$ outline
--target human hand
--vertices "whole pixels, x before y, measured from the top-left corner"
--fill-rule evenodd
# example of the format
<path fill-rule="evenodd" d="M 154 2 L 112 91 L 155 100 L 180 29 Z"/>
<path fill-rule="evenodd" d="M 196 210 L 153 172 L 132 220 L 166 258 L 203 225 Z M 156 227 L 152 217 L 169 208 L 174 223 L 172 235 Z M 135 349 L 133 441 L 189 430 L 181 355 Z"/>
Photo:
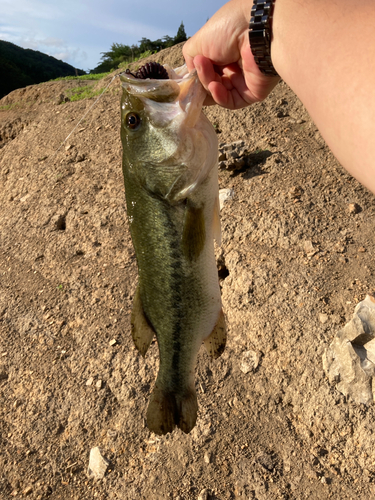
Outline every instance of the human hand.
<path fill-rule="evenodd" d="M 250 48 L 248 33 L 252 0 L 231 0 L 212 16 L 206 24 L 191 38 L 187 41 L 183 48 L 183 53 L 189 72 L 195 67 L 201 82 L 210 95 L 206 99 L 204 105 L 217 104 L 230 109 L 239 109 L 265 99 L 279 81 L 279 77 L 265 76 L 259 69 L 255 61 Z"/>

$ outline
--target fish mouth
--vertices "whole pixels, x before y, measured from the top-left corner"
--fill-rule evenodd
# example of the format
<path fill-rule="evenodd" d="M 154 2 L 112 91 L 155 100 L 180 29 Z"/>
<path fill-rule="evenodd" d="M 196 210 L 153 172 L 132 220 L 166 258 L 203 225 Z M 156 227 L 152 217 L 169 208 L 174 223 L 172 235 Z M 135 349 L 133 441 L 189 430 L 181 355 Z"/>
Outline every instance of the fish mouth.
<path fill-rule="evenodd" d="M 185 117 L 184 121 L 186 126 L 190 127 L 194 127 L 200 115 L 201 109 L 207 93 L 200 82 L 195 69 L 189 73 L 186 64 L 178 68 L 173 69 L 167 65 L 163 66 L 168 75 L 169 79 L 145 78 L 137 78 L 130 73 L 121 73 L 120 76 L 123 88 L 128 94 L 141 100 L 142 102 L 149 111 L 153 108 L 158 108 L 158 106 L 153 106 L 153 103 L 173 103 L 178 105 L 178 108 L 184 112 Z"/>

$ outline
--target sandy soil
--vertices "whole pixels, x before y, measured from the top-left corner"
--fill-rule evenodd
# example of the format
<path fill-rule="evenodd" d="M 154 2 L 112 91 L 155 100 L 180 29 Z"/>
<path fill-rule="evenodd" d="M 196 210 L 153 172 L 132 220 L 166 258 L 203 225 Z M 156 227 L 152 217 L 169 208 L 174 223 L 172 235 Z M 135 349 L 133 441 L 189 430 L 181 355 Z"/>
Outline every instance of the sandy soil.
<path fill-rule="evenodd" d="M 14 91 L 0 101 L 0 105 L 17 104 L 0 115 L 0 499 L 22 498 L 63 500 L 110 499 L 188 500 L 193 499 L 369 499 L 375 496 L 375 459 L 374 406 L 357 405 L 329 384 L 322 367 L 322 355 L 338 331 L 352 316 L 355 304 L 375 289 L 374 196 L 344 171 L 332 155 L 299 100 L 283 82 L 266 101 L 235 113 L 214 107 L 205 111 L 219 134 L 220 144 L 243 140 L 247 149 L 241 169 L 220 168 L 220 188 L 234 188 L 234 197 L 221 211 L 223 243 L 218 252 L 223 302 L 229 330 L 227 350 L 215 363 L 201 349 L 196 373 L 199 407 L 197 427 L 187 436 L 178 431 L 161 438 L 149 433 L 145 421 L 146 408 L 159 363 L 155 341 L 144 360 L 133 347 L 130 332 L 130 313 L 137 280 L 137 268 L 127 224 L 121 164 L 119 83 L 117 79 L 57 154 L 56 150 L 94 101 L 88 100 L 55 104 L 76 82 L 51 82 Z M 90 449 L 97 445 L 110 464 L 103 480 L 95 481 L 86 476 Z M 158 55 L 159 61 L 176 66 L 182 61 L 179 47 Z"/>

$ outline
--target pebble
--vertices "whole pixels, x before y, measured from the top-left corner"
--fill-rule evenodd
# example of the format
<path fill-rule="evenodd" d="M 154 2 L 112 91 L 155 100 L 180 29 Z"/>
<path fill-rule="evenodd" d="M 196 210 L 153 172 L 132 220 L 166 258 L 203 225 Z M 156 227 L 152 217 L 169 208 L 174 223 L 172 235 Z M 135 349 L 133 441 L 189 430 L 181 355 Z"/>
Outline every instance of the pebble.
<path fill-rule="evenodd" d="M 240 370 L 245 374 L 250 373 L 248 372 L 253 371 L 258 367 L 260 359 L 260 355 L 256 352 L 252 350 L 250 350 L 243 353 L 241 358 Z"/>
<path fill-rule="evenodd" d="M 271 455 L 270 455 L 266 453 L 259 453 L 257 457 L 257 461 L 266 469 L 270 471 L 272 471 L 273 470 L 275 466 L 272 459 Z"/>
<path fill-rule="evenodd" d="M 57 105 L 59 105 L 64 102 L 64 96 L 65 95 L 61 94 L 56 98 L 55 103 Z"/>
<path fill-rule="evenodd" d="M 206 487 L 205 489 L 201 490 L 201 492 L 200 492 L 197 500 L 209 500 L 209 491 Z"/>
<path fill-rule="evenodd" d="M 245 141 L 241 140 L 226 144 L 220 144 L 218 162 L 219 160 L 219 169 L 227 169 L 231 171 L 241 169 L 246 165 L 246 158 L 249 154 L 248 150 L 245 146 Z"/>
<path fill-rule="evenodd" d="M 86 385 L 89 386 L 91 386 L 93 383 L 93 379 L 94 381 L 93 377 L 91 377 L 86 381 Z"/>
<path fill-rule="evenodd" d="M 350 203 L 348 206 L 349 213 L 352 214 L 356 214 L 360 212 L 362 210 L 360 206 L 356 203 Z"/>
<path fill-rule="evenodd" d="M 102 380 L 98 380 L 95 385 L 98 390 L 100 390 L 102 388 L 102 384 L 103 384 Z"/>
<path fill-rule="evenodd" d="M 95 447 L 90 450 L 89 464 L 87 472 L 88 477 L 98 479 L 102 479 L 104 476 L 109 464 L 108 460 L 105 459 L 101 453 L 99 447 Z"/>
<path fill-rule="evenodd" d="M 311 257 L 315 255 L 317 253 L 317 249 L 315 248 L 314 247 L 312 241 L 308 240 L 306 242 L 305 240 L 303 247 L 307 257 Z"/>
<path fill-rule="evenodd" d="M 319 319 L 320 323 L 325 324 L 328 320 L 329 319 L 327 314 L 321 313 L 319 315 Z"/>
<path fill-rule="evenodd" d="M 28 486 L 23 490 L 22 494 L 23 492 L 23 496 L 24 494 L 25 496 L 31 494 L 33 490 L 32 486 Z"/>
<path fill-rule="evenodd" d="M 8 378 L 8 374 L 5 369 L 5 368 L 0 365 L 0 380 L 6 380 Z"/>
<path fill-rule="evenodd" d="M 289 197 L 292 199 L 299 198 L 301 197 L 303 193 L 303 189 L 299 186 L 294 186 L 290 189 L 289 193 Z"/>
<path fill-rule="evenodd" d="M 211 460 L 210 455 L 207 451 L 204 455 L 204 462 L 208 464 L 209 464 Z"/>
<path fill-rule="evenodd" d="M 225 202 L 229 200 L 233 200 L 234 196 L 234 190 L 229 188 L 224 188 L 226 189 L 220 189 L 219 192 L 219 199 L 220 211 L 223 207 Z"/>

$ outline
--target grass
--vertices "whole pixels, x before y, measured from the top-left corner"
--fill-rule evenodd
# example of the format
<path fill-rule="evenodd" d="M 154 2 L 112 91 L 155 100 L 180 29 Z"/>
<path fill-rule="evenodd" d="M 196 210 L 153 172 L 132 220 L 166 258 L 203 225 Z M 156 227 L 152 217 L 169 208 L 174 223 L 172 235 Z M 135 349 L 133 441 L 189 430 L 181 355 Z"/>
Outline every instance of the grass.
<path fill-rule="evenodd" d="M 4 110 L 5 111 L 10 110 L 14 108 L 16 108 L 20 106 L 20 103 L 12 103 L 14 104 L 4 105 L 0 106 L 0 110 Z"/>
<path fill-rule="evenodd" d="M 67 90 L 66 92 L 71 102 L 82 100 L 85 99 L 89 99 L 94 97 L 97 96 L 102 93 L 103 89 L 93 90 L 93 88 L 91 85 L 77 87 Z"/>
<path fill-rule="evenodd" d="M 72 76 L 60 77 L 49 81 L 59 81 L 64 80 L 62 81 L 81 80 L 98 80 L 108 75 L 110 73 L 108 72 L 106 73 L 92 74 L 77 76 Z"/>
<path fill-rule="evenodd" d="M 36 103 L 35 99 L 31 101 L 21 102 L 17 102 L 6 105 L 4 105 L 0 106 L 0 111 L 6 111 L 14 109 L 21 108 L 30 107 Z"/>

